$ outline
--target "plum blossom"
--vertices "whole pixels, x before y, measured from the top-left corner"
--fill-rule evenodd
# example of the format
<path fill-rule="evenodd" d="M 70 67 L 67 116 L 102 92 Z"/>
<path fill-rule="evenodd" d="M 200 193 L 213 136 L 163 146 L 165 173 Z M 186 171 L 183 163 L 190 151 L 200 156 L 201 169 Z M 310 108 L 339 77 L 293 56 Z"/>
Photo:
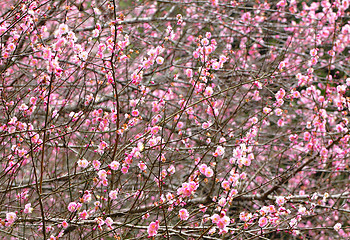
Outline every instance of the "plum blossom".
<path fill-rule="evenodd" d="M 25 104 L 24 103 L 19 106 L 19 110 L 23 111 L 28 110 L 29 107 Z"/>
<path fill-rule="evenodd" d="M 314 57 L 317 55 L 318 49 L 316 48 L 317 49 L 312 49 L 310 50 L 310 54 L 313 58 Z"/>
<path fill-rule="evenodd" d="M 181 220 L 187 220 L 189 218 L 189 214 L 187 210 L 186 209 L 182 209 L 180 210 L 179 211 L 179 216 Z"/>
<path fill-rule="evenodd" d="M 124 165 L 124 163 L 121 169 L 121 171 L 124 175 L 125 174 L 127 173 L 129 168 L 128 165 Z"/>
<path fill-rule="evenodd" d="M 224 188 L 225 190 L 229 190 L 230 188 L 230 182 L 226 180 L 224 181 L 223 181 L 221 185 L 223 189 Z"/>
<path fill-rule="evenodd" d="M 246 222 L 250 220 L 253 216 L 251 213 L 243 212 L 241 212 L 239 216 L 240 220 Z"/>
<path fill-rule="evenodd" d="M 146 164 L 142 161 L 141 160 L 138 164 L 138 168 L 139 167 L 141 171 L 145 171 L 147 168 Z"/>
<path fill-rule="evenodd" d="M 207 165 L 205 164 L 200 164 L 202 165 L 198 166 L 200 173 L 205 174 L 206 168 L 207 170 Z"/>
<path fill-rule="evenodd" d="M 31 203 L 27 203 L 29 204 L 26 204 L 24 209 L 24 213 L 27 213 L 28 214 L 33 212 L 33 208 L 31 207 Z"/>
<path fill-rule="evenodd" d="M 160 57 L 159 55 L 156 59 L 157 64 L 161 65 L 162 63 L 163 65 L 164 59 L 165 58 Z"/>
<path fill-rule="evenodd" d="M 186 197 L 191 196 L 198 187 L 198 184 L 196 182 L 192 181 L 188 183 L 183 183 L 181 188 L 178 189 L 177 192 L 182 197 Z"/>
<path fill-rule="evenodd" d="M 297 218 L 292 218 L 294 219 L 291 219 L 289 223 L 290 227 L 294 228 L 294 226 L 295 228 L 298 222 Z"/>
<path fill-rule="evenodd" d="M 6 213 L 6 220 L 9 225 L 11 225 L 16 221 L 17 217 L 16 213 L 12 212 L 8 212 L 10 213 Z"/>
<path fill-rule="evenodd" d="M 80 161 L 79 159 L 77 163 L 78 165 L 78 166 L 82 168 L 86 168 L 89 164 L 89 163 L 90 162 L 85 159 L 80 159 Z"/>
<path fill-rule="evenodd" d="M 266 226 L 268 222 L 268 219 L 265 217 L 261 217 L 259 220 L 259 227 L 261 227 L 261 228 Z"/>
<path fill-rule="evenodd" d="M 80 218 L 85 220 L 86 219 L 89 217 L 89 213 L 85 210 L 83 210 L 83 211 L 79 213 L 79 216 Z"/>
<path fill-rule="evenodd" d="M 285 69 L 286 63 L 282 61 L 282 62 L 279 63 L 278 69 L 281 71 L 283 71 L 284 67 Z"/>
<path fill-rule="evenodd" d="M 112 161 L 109 165 L 109 166 L 112 170 L 116 170 L 115 171 L 119 169 L 120 163 L 117 161 Z"/>
<path fill-rule="evenodd" d="M 152 237 L 156 235 L 158 231 L 159 227 L 159 222 L 157 219 L 155 222 L 151 222 L 147 229 L 147 231 L 149 235 L 149 237 Z"/>
<path fill-rule="evenodd" d="M 192 78 L 193 74 L 193 70 L 191 69 L 187 69 L 186 68 L 185 73 L 188 78 Z"/>
<path fill-rule="evenodd" d="M 99 169 L 101 165 L 100 161 L 96 160 L 95 161 L 94 159 L 92 164 L 95 169 L 95 170 L 99 170 Z"/>
<path fill-rule="evenodd" d="M 118 193 L 118 191 L 116 190 L 112 190 L 111 192 L 110 190 L 109 197 L 113 200 L 117 199 Z"/>
<path fill-rule="evenodd" d="M 207 46 L 209 44 L 209 40 L 207 38 L 203 38 L 201 41 L 201 43 L 203 46 Z"/>
<path fill-rule="evenodd" d="M 280 206 L 282 206 L 285 202 L 285 198 L 283 196 L 280 196 L 276 197 L 276 203 Z"/>
<path fill-rule="evenodd" d="M 105 221 L 105 223 L 108 227 L 112 228 L 111 227 L 114 222 L 112 219 L 113 218 L 107 217 Z"/>
<path fill-rule="evenodd" d="M 108 145 L 105 141 L 101 141 L 98 148 L 97 152 L 101 154 L 105 151 L 104 150 L 108 147 Z"/>
<path fill-rule="evenodd" d="M 135 117 L 139 116 L 139 111 L 137 110 L 133 110 L 131 114 L 134 118 Z"/>
<path fill-rule="evenodd" d="M 97 173 L 100 179 L 103 180 L 107 179 L 107 172 L 105 170 L 101 170 Z"/>
<path fill-rule="evenodd" d="M 219 202 L 218 200 L 218 205 L 222 207 L 224 207 L 226 203 L 226 198 L 222 198 L 224 197 L 220 198 Z"/>
<path fill-rule="evenodd" d="M 217 227 L 222 230 L 222 229 L 226 228 L 226 226 L 230 223 L 230 219 L 229 217 L 224 214 L 226 213 L 221 213 L 220 215 L 216 214 L 214 214 L 211 218 L 211 219 L 213 223 L 217 224 Z"/>
<path fill-rule="evenodd" d="M 62 225 L 62 227 L 66 229 L 67 227 L 68 229 L 69 224 L 65 221 L 63 221 L 61 225 Z"/>
<path fill-rule="evenodd" d="M 220 68 L 220 62 L 214 62 L 212 65 L 213 69 L 215 70 L 219 70 Z"/>
<path fill-rule="evenodd" d="M 225 152 L 225 150 L 222 146 L 218 146 L 216 149 L 216 150 L 213 155 L 216 157 L 218 156 L 222 156 Z"/>
<path fill-rule="evenodd" d="M 96 218 L 95 219 L 96 224 L 97 223 L 99 227 L 103 226 L 105 223 L 105 221 L 100 217 Z"/>
<path fill-rule="evenodd" d="M 74 212 L 78 210 L 79 205 L 75 202 L 70 202 L 68 205 L 68 209 L 70 212 Z"/>
<path fill-rule="evenodd" d="M 340 223 L 336 223 L 334 226 L 334 230 L 338 232 L 341 228 L 342 226 L 342 224 Z"/>
<path fill-rule="evenodd" d="M 283 99 L 283 98 L 285 95 L 285 90 L 281 88 L 280 89 L 275 95 L 275 98 L 278 99 Z"/>
<path fill-rule="evenodd" d="M 204 175 L 207 177 L 212 177 L 214 173 L 214 172 L 211 167 L 207 167 L 205 170 Z"/>
<path fill-rule="evenodd" d="M 204 95 L 208 97 L 212 95 L 213 93 L 214 92 L 212 87 L 208 86 L 208 88 L 207 86 L 204 92 Z"/>
<path fill-rule="evenodd" d="M 210 127 L 211 123 L 209 120 L 208 122 L 204 122 L 202 125 L 203 130 L 204 129 L 208 129 Z"/>

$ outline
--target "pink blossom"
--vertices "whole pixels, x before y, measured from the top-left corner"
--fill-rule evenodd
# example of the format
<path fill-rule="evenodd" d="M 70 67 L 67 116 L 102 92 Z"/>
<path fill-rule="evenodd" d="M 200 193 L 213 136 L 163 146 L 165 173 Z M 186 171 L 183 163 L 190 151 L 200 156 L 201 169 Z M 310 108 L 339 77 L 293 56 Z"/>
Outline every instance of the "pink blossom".
<path fill-rule="evenodd" d="M 275 206 L 273 205 L 269 205 L 268 208 L 269 213 L 273 213 L 276 212 Z"/>
<path fill-rule="evenodd" d="M 285 198 L 283 196 L 280 196 L 276 197 L 276 203 L 280 206 L 284 204 L 285 202 Z"/>
<path fill-rule="evenodd" d="M 98 226 L 102 227 L 101 226 L 105 224 L 104 220 L 100 217 L 96 218 L 95 217 L 95 221 L 98 225 Z"/>
<path fill-rule="evenodd" d="M 214 62 L 212 65 L 213 69 L 215 70 L 219 70 L 221 66 L 220 62 Z"/>
<path fill-rule="evenodd" d="M 169 168 L 167 170 L 170 174 L 174 174 L 176 170 L 175 169 L 174 165 L 173 165 L 169 166 Z"/>
<path fill-rule="evenodd" d="M 202 128 L 205 129 L 209 128 L 211 124 L 210 122 L 205 122 L 202 124 Z"/>
<path fill-rule="evenodd" d="M 209 44 L 209 40 L 207 38 L 203 38 L 201 41 L 201 43 L 203 46 L 207 46 Z"/>
<path fill-rule="evenodd" d="M 198 166 L 199 170 L 202 174 L 205 174 L 206 168 L 207 170 L 207 165 L 205 164 L 200 164 L 202 165 Z"/>
<path fill-rule="evenodd" d="M 151 222 L 147 229 L 147 230 L 149 237 L 152 237 L 156 235 L 158 231 L 159 227 L 159 222 L 157 219 L 155 222 Z"/>
<path fill-rule="evenodd" d="M 223 214 L 220 214 L 223 216 L 217 215 L 219 214 L 214 214 L 211 218 L 212 222 L 217 224 L 217 227 L 220 229 L 224 229 L 230 222 L 230 218 L 227 216 Z"/>
<path fill-rule="evenodd" d="M 285 62 L 280 62 L 278 68 L 281 72 L 284 68 L 285 68 L 286 64 Z"/>
<path fill-rule="evenodd" d="M 210 0 L 211 4 L 214 6 L 218 6 L 218 0 Z"/>
<path fill-rule="evenodd" d="M 194 191 L 198 188 L 198 184 L 192 181 L 188 183 L 183 183 L 181 188 L 178 189 L 177 192 L 182 197 L 187 197 L 191 196 L 192 193 L 194 193 Z"/>
<path fill-rule="evenodd" d="M 251 158 L 243 157 L 240 158 L 240 163 L 245 166 L 250 166 L 251 162 Z"/>
<path fill-rule="evenodd" d="M 296 227 L 297 223 L 298 223 L 297 218 L 294 218 L 290 220 L 289 224 L 291 228 L 292 228 Z"/>
<path fill-rule="evenodd" d="M 101 141 L 99 145 L 98 152 L 101 153 L 108 147 L 108 145 L 105 141 Z"/>
<path fill-rule="evenodd" d="M 226 203 L 226 199 L 224 198 L 220 198 L 219 202 L 218 200 L 218 205 L 222 207 L 224 207 Z"/>
<path fill-rule="evenodd" d="M 62 225 L 62 227 L 66 229 L 67 227 L 68 229 L 69 224 L 65 221 L 63 221 L 61 225 Z"/>
<path fill-rule="evenodd" d="M 109 227 L 111 227 L 114 222 L 112 219 L 113 218 L 107 217 L 105 221 L 105 224 Z"/>
<path fill-rule="evenodd" d="M 113 200 L 117 199 L 118 193 L 118 191 L 116 190 L 112 190 L 111 192 L 110 190 L 109 197 Z"/>
<path fill-rule="evenodd" d="M 253 217 L 251 213 L 243 212 L 241 212 L 239 216 L 240 220 L 246 222 L 248 221 Z"/>
<path fill-rule="evenodd" d="M 214 46 L 210 45 L 208 46 L 206 46 L 205 49 L 205 53 L 206 55 L 211 54 L 214 50 L 215 49 Z"/>
<path fill-rule="evenodd" d="M 280 0 L 277 4 L 276 6 L 279 7 L 283 8 L 287 5 L 287 1 L 285 0 Z"/>
<path fill-rule="evenodd" d="M 338 232 L 341 228 L 342 226 L 342 224 L 340 223 L 336 223 L 334 226 L 334 230 Z"/>
<path fill-rule="evenodd" d="M 128 173 L 128 171 L 129 167 L 127 165 L 123 165 L 121 169 L 121 172 L 124 174 Z"/>
<path fill-rule="evenodd" d="M 19 110 L 25 111 L 26 110 L 29 108 L 26 104 L 22 103 L 24 104 L 22 104 L 19 106 Z"/>
<path fill-rule="evenodd" d="M 97 173 L 98 175 L 101 180 L 105 180 L 107 177 L 107 172 L 105 170 L 101 170 Z"/>
<path fill-rule="evenodd" d="M 137 117 L 139 115 L 139 111 L 137 110 L 133 110 L 131 114 L 133 117 Z"/>
<path fill-rule="evenodd" d="M 89 163 L 90 162 L 85 159 L 80 159 L 80 161 L 79 159 L 77 163 L 78 165 L 78 166 L 82 168 L 86 168 L 89 164 Z"/>
<path fill-rule="evenodd" d="M 179 216 L 181 220 L 187 220 L 189 218 L 189 214 L 187 210 L 186 209 L 182 209 L 180 210 L 179 211 Z"/>
<path fill-rule="evenodd" d="M 95 170 L 99 170 L 101 164 L 100 161 L 96 160 L 93 160 L 93 168 L 94 166 Z"/>
<path fill-rule="evenodd" d="M 60 35 L 67 33 L 69 30 L 69 29 L 67 25 L 62 23 L 62 24 L 59 25 L 59 30 L 58 28 L 59 34 Z"/>
<path fill-rule="evenodd" d="M 223 63 L 227 61 L 227 57 L 223 55 L 220 55 L 219 60 L 222 64 Z"/>
<path fill-rule="evenodd" d="M 221 185 L 223 189 L 224 188 L 225 190 L 229 190 L 230 188 L 230 182 L 226 180 L 224 181 L 223 181 Z"/>
<path fill-rule="evenodd" d="M 137 85 L 139 85 L 141 81 L 141 78 L 137 71 L 136 71 L 132 73 L 131 76 L 132 84 Z"/>
<path fill-rule="evenodd" d="M 194 53 L 193 51 L 193 56 L 195 59 L 199 58 L 199 54 L 196 50 Z"/>
<path fill-rule="evenodd" d="M 316 65 L 318 61 L 318 56 L 316 56 L 312 58 L 310 62 L 311 65 Z"/>
<path fill-rule="evenodd" d="M 188 78 L 191 78 L 193 76 L 193 72 L 192 69 L 187 69 L 186 68 L 185 73 Z"/>
<path fill-rule="evenodd" d="M 8 212 L 7 214 L 6 212 L 6 220 L 9 225 L 11 225 L 16 221 L 17 217 L 16 213 L 12 212 Z"/>
<path fill-rule="evenodd" d="M 153 126 L 155 127 L 152 127 L 150 131 L 152 135 L 153 135 L 157 134 L 160 129 L 161 131 L 161 127 L 157 126 Z"/>
<path fill-rule="evenodd" d="M 317 55 L 318 49 L 313 49 L 311 51 L 310 49 L 310 54 L 313 58 L 314 57 Z"/>
<path fill-rule="evenodd" d="M 33 212 L 33 208 L 31 207 L 31 203 L 27 203 L 29 204 L 26 204 L 24 209 L 24 213 L 27 213 L 28 214 Z"/>
<path fill-rule="evenodd" d="M 210 86 L 206 87 L 204 94 L 204 95 L 208 97 L 212 95 L 213 94 L 213 90 L 212 87 L 208 87 Z"/>
<path fill-rule="evenodd" d="M 216 156 L 214 157 L 221 156 L 225 153 L 225 149 L 221 146 L 218 146 L 216 149 L 215 153 L 212 155 Z"/>
<path fill-rule="evenodd" d="M 156 137 L 152 137 L 149 141 L 149 143 L 150 147 L 154 147 L 155 146 L 160 142 L 161 138 L 160 136 Z"/>
<path fill-rule="evenodd" d="M 281 120 L 280 118 L 277 122 L 277 124 L 279 127 L 283 127 L 284 125 L 284 121 L 282 117 Z"/>
<path fill-rule="evenodd" d="M 139 167 L 141 171 L 145 171 L 147 168 L 146 164 L 144 162 L 140 161 L 138 164 L 138 168 Z"/>
<path fill-rule="evenodd" d="M 71 212 L 75 212 L 77 209 L 77 203 L 73 202 L 70 202 L 68 206 L 68 210 Z"/>
<path fill-rule="evenodd" d="M 276 116 L 282 116 L 283 112 L 283 110 L 279 108 L 276 108 L 275 111 Z"/>
<path fill-rule="evenodd" d="M 207 167 L 204 174 L 206 177 L 212 177 L 214 173 L 215 172 L 211 169 L 213 168 Z"/>
<path fill-rule="evenodd" d="M 265 107 L 263 109 L 264 114 L 268 114 L 272 111 L 271 108 Z"/>
<path fill-rule="evenodd" d="M 217 223 L 219 221 L 220 217 L 218 214 L 213 214 L 215 215 L 211 216 L 211 219 L 213 223 Z"/>
<path fill-rule="evenodd" d="M 276 96 L 275 94 L 276 99 L 282 99 L 285 95 L 285 90 L 281 88 L 276 94 Z"/>
<path fill-rule="evenodd" d="M 79 213 L 79 217 L 82 219 L 84 219 L 84 220 L 88 218 L 89 216 L 88 212 L 85 210 L 83 210 L 83 211 Z"/>
<path fill-rule="evenodd" d="M 85 51 L 83 51 L 79 53 L 79 57 L 83 60 L 85 61 L 87 59 L 88 55 L 89 54 Z"/>
<path fill-rule="evenodd" d="M 261 217 L 259 220 L 259 227 L 263 228 L 264 227 L 267 225 L 268 221 L 269 220 L 265 217 Z"/>
<path fill-rule="evenodd" d="M 165 58 L 160 57 L 159 55 L 156 59 L 157 64 L 161 65 L 162 63 L 163 65 L 164 59 Z"/>
<path fill-rule="evenodd" d="M 120 165 L 118 161 L 112 161 L 109 165 L 109 166 L 111 169 L 116 171 L 117 170 L 118 170 Z"/>

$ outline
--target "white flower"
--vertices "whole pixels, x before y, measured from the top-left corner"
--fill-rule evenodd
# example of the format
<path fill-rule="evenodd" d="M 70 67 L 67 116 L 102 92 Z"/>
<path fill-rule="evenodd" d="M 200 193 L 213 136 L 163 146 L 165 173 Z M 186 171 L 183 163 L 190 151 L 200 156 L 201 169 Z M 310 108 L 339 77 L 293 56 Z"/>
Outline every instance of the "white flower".
<path fill-rule="evenodd" d="M 334 225 L 334 229 L 335 231 L 339 231 L 341 229 L 342 225 L 341 223 L 338 223 Z"/>

